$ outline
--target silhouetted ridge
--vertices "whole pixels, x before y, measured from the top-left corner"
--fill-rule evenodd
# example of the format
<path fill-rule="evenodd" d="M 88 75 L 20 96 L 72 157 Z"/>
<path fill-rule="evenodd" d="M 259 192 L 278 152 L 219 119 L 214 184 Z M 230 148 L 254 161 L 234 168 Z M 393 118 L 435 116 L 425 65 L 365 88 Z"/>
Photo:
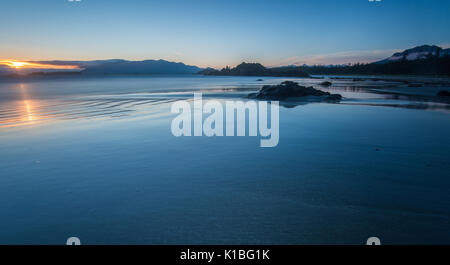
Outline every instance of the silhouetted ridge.
<path fill-rule="evenodd" d="M 450 75 L 450 49 L 443 49 L 440 47 L 433 45 L 424 45 L 408 49 L 402 52 L 395 53 L 390 57 L 380 61 L 365 64 L 359 63 L 348 65 L 324 66 L 301 66 L 300 70 L 310 74 L 351 75 L 437 75 Z"/>
<path fill-rule="evenodd" d="M 267 68 L 262 65 L 258 63 L 248 63 L 244 62 L 233 68 L 226 67 L 221 70 L 219 70 L 208 68 L 198 73 L 200 74 L 207 75 L 230 76 L 266 76 L 289 77 L 309 77 L 308 74 L 300 70 L 300 67 L 295 66 L 283 67 L 271 68 Z"/>
<path fill-rule="evenodd" d="M 101 63 L 90 65 L 86 65 L 84 70 L 81 72 L 84 74 L 192 74 L 196 73 L 202 69 L 195 66 L 186 65 L 183 63 L 178 63 L 161 60 L 128 61 L 124 60 L 115 60 L 113 61 L 108 61 Z"/>

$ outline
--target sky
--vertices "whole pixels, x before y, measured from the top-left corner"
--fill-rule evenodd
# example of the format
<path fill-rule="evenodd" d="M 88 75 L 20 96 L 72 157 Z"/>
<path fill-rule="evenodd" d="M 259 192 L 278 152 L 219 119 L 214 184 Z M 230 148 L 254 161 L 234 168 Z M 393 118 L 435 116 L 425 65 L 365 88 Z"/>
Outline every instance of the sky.
<path fill-rule="evenodd" d="M 82 0 L 78 2 L 67 0 L 0 0 L 0 60 L 85 60 L 118 58 L 131 60 L 162 59 L 200 66 L 220 68 L 228 65 L 233 66 L 243 61 L 258 62 L 268 66 L 299 64 L 334 64 L 375 61 L 389 56 L 394 52 L 425 44 L 433 44 L 450 48 L 450 0 L 382 0 L 378 2 L 365 0 L 178 0 L 153 1 L 149 0 Z"/>

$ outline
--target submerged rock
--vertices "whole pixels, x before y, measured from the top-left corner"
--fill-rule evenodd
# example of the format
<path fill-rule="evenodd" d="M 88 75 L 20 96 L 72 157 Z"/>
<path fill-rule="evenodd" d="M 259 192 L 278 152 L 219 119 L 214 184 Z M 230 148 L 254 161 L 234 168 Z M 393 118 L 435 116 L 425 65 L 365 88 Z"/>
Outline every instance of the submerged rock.
<path fill-rule="evenodd" d="M 339 94 L 331 94 L 324 99 L 326 101 L 340 101 L 342 98 L 343 97 Z"/>
<path fill-rule="evenodd" d="M 279 100 L 286 100 L 292 98 L 296 98 L 313 97 L 313 101 L 338 101 L 342 99 L 342 96 L 338 94 L 330 94 L 330 93 L 315 89 L 311 87 L 300 86 L 297 82 L 285 81 L 278 85 L 266 85 L 261 88 L 259 92 L 250 94 L 247 96 L 250 98 L 264 99 Z"/>
<path fill-rule="evenodd" d="M 439 91 L 437 94 L 437 96 L 444 97 L 450 97 L 450 91 L 449 91 L 441 90 L 443 91 Z"/>
<path fill-rule="evenodd" d="M 325 82 L 320 83 L 321 86 L 328 87 L 332 85 L 332 83 L 328 81 L 323 81 Z"/>

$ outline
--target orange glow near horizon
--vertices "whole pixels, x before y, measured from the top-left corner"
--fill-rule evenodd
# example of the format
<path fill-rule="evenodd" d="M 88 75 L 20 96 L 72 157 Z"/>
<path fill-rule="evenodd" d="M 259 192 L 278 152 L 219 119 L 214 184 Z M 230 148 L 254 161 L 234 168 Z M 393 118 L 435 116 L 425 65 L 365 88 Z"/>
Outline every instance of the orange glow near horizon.
<path fill-rule="evenodd" d="M 44 64 L 40 63 L 23 61 L 9 60 L 0 60 L 0 65 L 4 65 L 10 67 L 10 68 L 21 69 L 68 69 L 66 70 L 73 69 L 80 69 L 80 67 L 76 65 L 60 65 Z"/>

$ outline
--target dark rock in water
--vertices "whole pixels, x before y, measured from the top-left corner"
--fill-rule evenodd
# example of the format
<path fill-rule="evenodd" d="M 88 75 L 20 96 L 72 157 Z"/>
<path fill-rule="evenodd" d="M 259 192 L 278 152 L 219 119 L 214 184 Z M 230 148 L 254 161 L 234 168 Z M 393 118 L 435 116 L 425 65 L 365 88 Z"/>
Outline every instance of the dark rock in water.
<path fill-rule="evenodd" d="M 437 96 L 444 97 L 450 97 L 450 91 L 449 91 L 441 90 L 443 91 L 439 91 L 437 94 Z"/>
<path fill-rule="evenodd" d="M 262 79 L 258 79 L 255 81 L 259 81 L 259 82 L 264 80 Z"/>
<path fill-rule="evenodd" d="M 317 97 L 314 101 L 338 101 L 342 99 L 342 96 L 338 94 L 330 94 L 330 93 L 315 89 L 311 87 L 300 86 L 297 82 L 285 81 L 278 85 L 266 85 L 261 88 L 259 92 L 250 94 L 247 96 L 250 98 L 264 99 L 279 100 L 285 100 L 291 98 L 298 98 L 310 96 Z"/>
<path fill-rule="evenodd" d="M 343 97 L 339 94 L 331 94 L 324 99 L 326 101 L 340 101 L 342 98 Z"/>
<path fill-rule="evenodd" d="M 325 82 L 320 83 L 321 86 L 328 87 L 332 85 L 332 83 L 328 81 L 323 81 Z"/>

